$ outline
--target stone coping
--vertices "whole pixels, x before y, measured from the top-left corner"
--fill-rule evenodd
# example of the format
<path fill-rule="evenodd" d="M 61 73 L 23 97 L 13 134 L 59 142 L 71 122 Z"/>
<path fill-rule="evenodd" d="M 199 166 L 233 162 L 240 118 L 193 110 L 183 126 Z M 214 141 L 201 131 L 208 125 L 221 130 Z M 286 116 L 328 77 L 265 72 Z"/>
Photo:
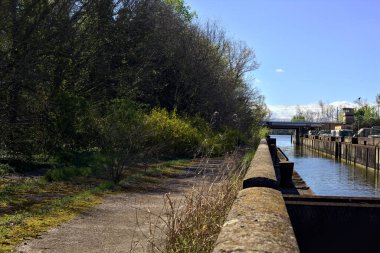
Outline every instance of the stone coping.
<path fill-rule="evenodd" d="M 213 253 L 254 252 L 274 252 L 278 253 L 291 252 L 299 252 L 298 245 L 294 233 L 281 192 L 271 188 L 258 187 L 241 190 L 230 211 L 226 221 L 223 226 L 218 238 Z"/>
<path fill-rule="evenodd" d="M 272 160 L 269 149 L 267 143 L 265 139 L 262 139 L 258 147 L 254 157 L 251 162 L 250 166 L 243 180 L 243 188 L 258 187 L 266 187 L 276 189 L 279 187 L 274 169 Z"/>
<path fill-rule="evenodd" d="M 278 189 L 279 188 L 272 160 L 266 140 L 262 140 L 257 150 L 244 179 L 243 188 L 239 193 L 233 204 L 216 242 L 213 253 L 232 253 L 237 252 L 241 253 L 260 252 L 274 252 L 278 253 L 291 252 L 299 252 L 299 248 L 295 236 L 282 194 Z"/>

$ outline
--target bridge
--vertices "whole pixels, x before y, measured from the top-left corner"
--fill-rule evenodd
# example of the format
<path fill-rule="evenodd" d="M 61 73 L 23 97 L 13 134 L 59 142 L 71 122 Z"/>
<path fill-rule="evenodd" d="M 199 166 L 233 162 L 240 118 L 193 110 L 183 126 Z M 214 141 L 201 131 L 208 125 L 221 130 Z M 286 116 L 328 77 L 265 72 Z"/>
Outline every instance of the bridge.
<path fill-rule="evenodd" d="M 280 121 L 262 121 L 261 125 L 269 128 L 270 129 L 291 129 L 295 130 L 296 134 L 296 138 L 295 141 L 296 145 L 300 145 L 300 135 L 306 133 L 306 131 L 312 129 L 321 128 L 327 125 L 331 125 L 333 123 L 329 122 L 300 122 Z"/>
<path fill-rule="evenodd" d="M 272 129 L 311 129 L 320 128 L 327 124 L 330 124 L 327 122 L 296 122 L 278 121 L 264 121 L 263 120 L 262 125 Z"/>

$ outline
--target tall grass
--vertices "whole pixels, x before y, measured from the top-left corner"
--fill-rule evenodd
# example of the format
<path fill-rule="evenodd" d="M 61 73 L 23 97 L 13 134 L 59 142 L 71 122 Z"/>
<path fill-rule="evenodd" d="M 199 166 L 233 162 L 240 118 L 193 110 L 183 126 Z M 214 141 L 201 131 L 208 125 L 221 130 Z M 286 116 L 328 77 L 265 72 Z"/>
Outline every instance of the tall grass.
<path fill-rule="evenodd" d="M 252 158 L 252 151 L 242 159 L 242 152 L 234 152 L 233 154 L 226 157 L 224 161 L 221 169 L 214 171 L 210 174 L 205 173 L 199 181 L 189 192 L 185 193 L 181 200 L 175 200 L 166 194 L 166 208 L 163 220 L 165 220 L 166 226 L 165 230 L 166 234 L 166 241 L 161 251 L 170 253 L 179 252 L 212 252 L 215 242 L 232 204 L 241 188 L 242 184 L 242 177 L 245 173 L 250 161 L 246 161 Z"/>
<path fill-rule="evenodd" d="M 164 252 L 211 252 L 227 214 L 241 186 L 235 181 L 225 180 L 217 184 L 213 184 L 209 187 L 194 188 L 190 193 L 186 195 L 183 202 L 175 202 L 167 195 L 168 210 L 167 208 L 167 237 Z"/>

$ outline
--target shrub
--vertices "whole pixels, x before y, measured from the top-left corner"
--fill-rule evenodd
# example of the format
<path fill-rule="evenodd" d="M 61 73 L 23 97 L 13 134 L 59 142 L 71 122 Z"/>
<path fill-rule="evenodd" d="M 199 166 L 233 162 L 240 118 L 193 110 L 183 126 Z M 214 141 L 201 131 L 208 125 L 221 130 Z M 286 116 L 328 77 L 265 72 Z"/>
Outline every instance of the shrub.
<path fill-rule="evenodd" d="M 95 158 L 95 154 L 94 152 L 86 151 L 61 151 L 56 155 L 55 160 L 58 164 L 72 165 L 78 167 L 82 167 L 90 165 L 91 163 Z"/>
<path fill-rule="evenodd" d="M 192 155 L 199 145 L 202 136 L 200 132 L 197 128 L 193 127 L 190 121 L 177 115 L 176 110 L 170 113 L 163 109 L 156 108 L 152 110 L 150 114 L 146 115 L 145 120 L 146 127 L 148 134 L 148 145 L 156 147 L 156 152 L 174 155 Z"/>
<path fill-rule="evenodd" d="M 0 164 L 0 176 L 2 176 L 6 175 L 10 173 L 14 173 L 15 171 L 15 169 L 8 164 Z"/>
<path fill-rule="evenodd" d="M 231 152 L 238 146 L 246 143 L 247 137 L 243 133 L 238 130 L 230 128 L 225 128 L 223 132 L 219 133 L 215 133 L 211 136 L 204 139 L 202 143 L 202 152 L 200 153 L 207 154 L 217 156 L 222 155 L 227 152 Z"/>
<path fill-rule="evenodd" d="M 64 167 L 66 168 L 61 168 L 51 169 L 46 172 L 44 176 L 45 179 L 50 182 L 55 181 L 67 181 L 75 177 L 84 176 L 90 176 L 93 172 L 91 168 L 87 167 L 77 168 L 79 167 Z"/>
<path fill-rule="evenodd" d="M 127 165 L 133 162 L 138 155 L 144 151 L 145 147 L 143 143 L 145 130 L 143 113 L 137 105 L 137 104 L 127 99 L 115 99 L 106 105 L 102 115 L 96 115 L 96 125 L 99 136 L 99 145 L 106 159 L 104 160 L 112 178 L 115 182 L 119 181 L 123 175 Z"/>

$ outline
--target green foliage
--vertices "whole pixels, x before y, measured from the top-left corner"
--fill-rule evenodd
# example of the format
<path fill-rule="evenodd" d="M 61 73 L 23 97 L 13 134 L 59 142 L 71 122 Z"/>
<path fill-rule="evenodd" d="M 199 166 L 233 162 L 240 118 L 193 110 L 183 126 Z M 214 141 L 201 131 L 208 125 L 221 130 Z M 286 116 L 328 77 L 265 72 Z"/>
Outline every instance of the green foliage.
<path fill-rule="evenodd" d="M 6 158 L 21 161 L 22 166 L 11 166 L 24 171 L 38 167 L 29 166 L 36 158 L 53 161 L 62 166 L 107 168 L 116 182 L 130 165 L 142 158 L 208 153 L 221 154 L 246 141 L 248 137 L 257 136 L 260 122 L 267 112 L 263 96 L 244 79 L 245 73 L 257 69 L 254 51 L 241 42 L 235 42 L 227 38 L 224 31 L 216 26 L 201 26 L 192 21 L 196 15 L 184 0 L 152 0 L 122 1 L 117 4 L 112 0 L 76 1 L 0 1 L 0 83 L 0 130 L 2 134 L 0 149 Z"/>
<path fill-rule="evenodd" d="M 191 11 L 191 8 L 188 4 L 187 6 L 184 0 L 164 0 L 164 2 L 170 6 L 172 6 L 176 12 L 177 13 L 187 21 L 189 22 L 193 20 L 193 18 L 197 16 L 197 14 L 196 13 Z"/>
<path fill-rule="evenodd" d="M 245 154 L 240 163 L 240 167 L 244 173 L 247 169 L 248 169 L 255 154 L 256 150 L 256 147 L 255 149 L 251 149 L 245 153 Z"/>
<path fill-rule="evenodd" d="M 8 167 L 8 165 L 13 168 L 14 171 L 18 173 L 23 173 L 28 172 L 39 169 L 46 169 L 50 167 L 50 165 L 45 163 L 41 163 L 33 162 L 28 160 L 18 159 L 8 159 L 4 160 L 1 160 L 1 164 L 3 164 Z"/>
<path fill-rule="evenodd" d="M 61 91 L 55 98 L 56 105 L 54 109 L 50 114 L 50 121 L 53 129 L 59 136 L 55 135 L 55 139 L 61 140 L 60 144 L 69 145 L 73 145 L 72 143 L 78 136 L 78 129 L 77 122 L 86 112 L 85 108 L 86 106 L 86 102 L 84 98 L 77 95 L 71 92 Z"/>
<path fill-rule="evenodd" d="M 2 176 L 6 175 L 10 173 L 14 173 L 15 171 L 15 169 L 8 164 L 1 164 L 0 162 L 0 176 Z"/>
<path fill-rule="evenodd" d="M 302 115 L 294 115 L 291 120 L 291 122 L 305 122 L 305 117 Z"/>
<path fill-rule="evenodd" d="M 245 144 L 247 141 L 247 136 L 238 130 L 230 128 L 225 128 L 223 132 L 217 133 L 212 133 L 212 135 L 206 136 L 201 145 L 202 149 L 201 153 L 210 155 L 219 156 L 225 154 L 226 152 L 230 152 L 234 150 L 237 146 Z"/>
<path fill-rule="evenodd" d="M 144 115 L 137 105 L 137 104 L 127 99 L 115 99 L 106 104 L 104 111 L 101 115 L 97 115 L 95 122 L 97 130 L 99 134 L 99 145 L 103 153 L 109 158 L 104 161 L 108 162 L 107 166 L 110 171 L 112 178 L 116 181 L 120 180 L 126 165 L 134 161 L 135 157 L 143 151 L 144 147 L 143 145 L 145 129 L 144 122 Z"/>
<path fill-rule="evenodd" d="M 269 135 L 270 129 L 266 127 L 261 127 L 259 131 L 259 133 L 257 137 L 261 139 L 264 138 Z"/>
<path fill-rule="evenodd" d="M 114 185 L 111 183 L 105 182 L 98 187 L 90 186 L 81 188 L 80 186 L 66 182 L 52 183 L 37 179 L 31 179 L 26 181 L 21 178 L 11 180 L 13 182 L 5 182 L 5 184 L 10 184 L 0 190 L 0 204 L 2 204 L 2 193 L 6 190 L 5 195 L 10 198 L 5 202 L 6 206 L 11 206 L 17 210 L 8 214 L 0 216 L 0 252 L 13 252 L 14 248 L 27 238 L 31 238 L 36 237 L 49 229 L 74 218 L 75 216 L 93 206 L 100 203 L 101 195 Z M 48 192 L 49 197 L 43 197 Z M 34 195 L 39 193 L 40 197 Z M 20 200 L 21 197 L 25 199 Z M 11 192 L 9 188 L 12 188 Z"/>
<path fill-rule="evenodd" d="M 57 181 L 68 181 L 76 177 L 80 177 L 82 176 L 87 177 L 93 174 L 93 170 L 91 168 L 87 167 L 63 167 L 65 168 L 60 168 L 52 169 L 48 170 L 45 174 L 44 177 L 48 182 Z"/>
<path fill-rule="evenodd" d="M 354 125 L 355 127 L 359 126 L 359 128 L 364 127 L 371 127 L 375 125 L 379 125 L 380 121 L 380 119 L 375 107 L 374 106 L 364 105 L 355 111 L 355 121 Z"/>
<path fill-rule="evenodd" d="M 62 151 L 55 156 L 54 162 L 58 164 L 68 165 L 72 165 L 78 167 L 84 166 L 88 166 L 96 159 L 97 153 L 98 152 L 88 151 Z"/>
<path fill-rule="evenodd" d="M 196 149 L 199 145 L 201 138 L 201 133 L 197 128 L 193 127 L 190 121 L 178 116 L 175 110 L 170 113 L 163 109 L 156 108 L 151 111 L 151 113 L 146 116 L 145 121 L 148 134 L 148 145 L 155 147 L 155 149 L 161 153 L 165 153 L 175 155 L 186 155 L 193 154 Z"/>

